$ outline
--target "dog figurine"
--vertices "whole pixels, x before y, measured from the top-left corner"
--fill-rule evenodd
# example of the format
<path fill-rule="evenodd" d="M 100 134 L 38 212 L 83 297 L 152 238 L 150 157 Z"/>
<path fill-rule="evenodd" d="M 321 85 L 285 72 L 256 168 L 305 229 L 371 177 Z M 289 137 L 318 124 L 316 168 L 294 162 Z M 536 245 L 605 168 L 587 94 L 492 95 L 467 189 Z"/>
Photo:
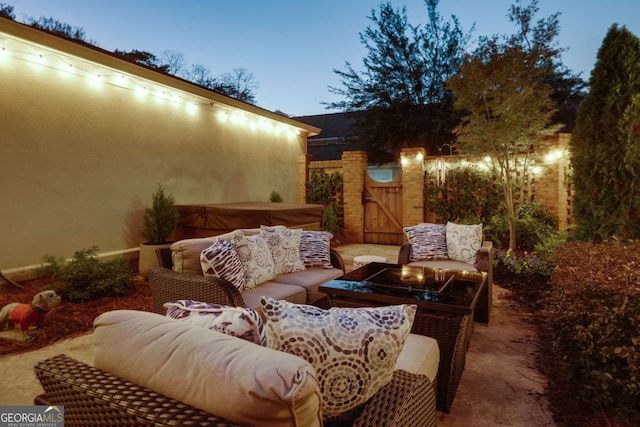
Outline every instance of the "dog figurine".
<path fill-rule="evenodd" d="M 46 290 L 35 295 L 31 304 L 17 303 L 11 303 L 3 307 L 0 311 L 0 330 L 4 329 L 5 325 L 19 325 L 24 339 L 28 338 L 27 331 L 31 325 L 42 323 L 47 312 L 60 304 L 61 300 L 60 296 L 56 294 L 54 290 Z"/>

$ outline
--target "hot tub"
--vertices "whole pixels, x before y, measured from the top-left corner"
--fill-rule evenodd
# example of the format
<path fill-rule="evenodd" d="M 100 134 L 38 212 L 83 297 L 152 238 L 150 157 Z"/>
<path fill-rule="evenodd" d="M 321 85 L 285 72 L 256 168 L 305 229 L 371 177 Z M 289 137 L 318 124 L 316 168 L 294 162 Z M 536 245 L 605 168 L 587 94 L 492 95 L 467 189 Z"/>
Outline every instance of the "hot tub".
<path fill-rule="evenodd" d="M 239 202 L 235 203 L 184 205 L 176 205 L 180 214 L 177 230 L 177 240 L 181 239 L 219 235 L 240 228 L 256 228 L 262 225 L 284 225 L 291 228 L 302 228 L 306 230 L 320 230 L 324 206 L 319 204 L 303 204 L 268 202 Z"/>

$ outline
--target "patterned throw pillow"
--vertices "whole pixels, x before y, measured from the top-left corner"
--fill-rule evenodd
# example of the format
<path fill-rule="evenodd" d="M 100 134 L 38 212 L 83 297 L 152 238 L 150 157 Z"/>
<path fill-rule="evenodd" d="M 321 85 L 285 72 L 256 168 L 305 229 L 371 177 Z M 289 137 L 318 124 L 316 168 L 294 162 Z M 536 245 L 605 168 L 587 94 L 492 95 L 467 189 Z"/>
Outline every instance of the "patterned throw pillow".
<path fill-rule="evenodd" d="M 305 266 L 300 256 L 300 245 L 302 230 L 276 227 L 271 227 L 262 225 L 260 233 L 265 237 L 275 262 L 275 270 L 276 274 L 284 274 L 304 270 Z"/>
<path fill-rule="evenodd" d="M 333 235 L 332 233 L 325 231 L 303 231 L 301 236 L 300 251 L 300 256 L 306 268 L 318 267 L 323 268 L 332 268 L 330 256 L 330 242 Z"/>
<path fill-rule="evenodd" d="M 416 310 L 416 305 L 402 305 L 368 308 L 334 308 L 327 310 L 308 305 L 300 305 L 263 297 L 261 303 L 266 319 L 267 347 L 299 356 L 311 363 L 316 372 L 321 392 L 324 418 L 342 414 L 366 401 L 391 380 L 396 361 L 412 326 Z"/>
<path fill-rule="evenodd" d="M 200 258 L 202 269 L 205 276 L 216 276 L 231 282 L 240 292 L 245 288 L 246 280 L 244 269 L 236 251 L 232 244 L 226 240 L 220 239 L 208 248 L 202 251 Z"/>
<path fill-rule="evenodd" d="M 410 261 L 436 260 L 449 258 L 446 241 L 446 225 L 442 224 L 436 224 L 425 223 L 405 228 L 403 230 L 407 236 L 408 241 L 411 245 L 411 252 Z"/>
<path fill-rule="evenodd" d="M 245 288 L 252 288 L 260 284 L 273 279 L 276 275 L 275 270 L 275 263 L 265 237 L 259 234 L 248 236 L 238 233 L 231 238 L 231 243 L 235 248 L 243 267 L 246 279 Z"/>
<path fill-rule="evenodd" d="M 252 308 L 236 307 L 190 300 L 179 300 L 165 303 L 163 307 L 167 309 L 167 316 L 173 319 L 182 320 L 194 326 L 198 326 L 246 340 L 264 347 L 267 345 L 267 339 L 262 318 L 258 312 Z"/>
<path fill-rule="evenodd" d="M 178 300 L 171 302 L 165 303 L 164 306 L 167 310 L 166 316 L 175 319 L 181 320 L 187 322 L 192 325 L 207 328 L 224 334 L 234 336 L 266 347 L 266 337 L 263 320 L 257 311 L 250 308 L 227 306 L 189 300 Z"/>
<path fill-rule="evenodd" d="M 450 258 L 455 260 L 464 262 L 475 265 L 477 261 L 477 253 L 482 244 L 482 224 L 470 225 L 464 225 L 448 222 L 446 226 L 446 232 L 447 248 Z"/>

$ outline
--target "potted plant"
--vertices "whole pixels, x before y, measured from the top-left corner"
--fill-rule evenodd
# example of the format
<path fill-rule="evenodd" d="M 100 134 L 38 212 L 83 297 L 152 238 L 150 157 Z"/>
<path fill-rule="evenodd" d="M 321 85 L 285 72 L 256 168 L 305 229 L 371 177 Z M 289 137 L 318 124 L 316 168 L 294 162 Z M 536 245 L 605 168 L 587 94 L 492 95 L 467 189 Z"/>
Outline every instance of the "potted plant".
<path fill-rule="evenodd" d="M 178 222 L 179 213 L 175 205 L 175 201 L 172 195 L 166 195 L 163 188 L 160 184 L 152 197 L 152 206 L 145 209 L 144 223 L 142 231 L 142 236 L 144 240 L 140 247 L 139 266 L 139 271 L 142 276 L 147 278 L 149 269 L 158 266 L 156 255 L 156 249 L 170 246 L 169 239 Z"/>

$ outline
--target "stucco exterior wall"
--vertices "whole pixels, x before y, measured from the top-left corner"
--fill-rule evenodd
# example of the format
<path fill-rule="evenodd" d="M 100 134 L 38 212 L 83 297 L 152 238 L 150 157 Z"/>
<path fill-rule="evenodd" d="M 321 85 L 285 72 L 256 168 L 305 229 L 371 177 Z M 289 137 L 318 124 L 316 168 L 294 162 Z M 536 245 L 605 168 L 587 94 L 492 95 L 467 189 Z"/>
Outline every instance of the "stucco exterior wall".
<path fill-rule="evenodd" d="M 2 205 L 0 217 L 0 266 L 5 272 L 40 263 L 45 254 L 70 257 L 74 251 L 96 245 L 104 252 L 135 250 L 141 242 L 140 232 L 144 208 L 151 204 L 151 195 L 160 183 L 180 204 L 249 201 L 267 201 L 272 190 L 278 191 L 286 202 L 296 202 L 297 157 L 306 152 L 306 133 L 302 129 L 295 132 L 281 130 L 293 128 L 288 122 L 279 130 L 272 114 L 265 112 L 264 123 L 260 124 L 261 111 L 255 108 L 236 116 L 234 105 L 221 105 L 218 99 L 208 104 L 199 92 L 195 109 L 186 92 L 182 101 L 176 102 L 140 93 L 128 86 L 94 81 L 84 71 L 66 72 L 17 54 L 0 56 L 0 201 Z M 191 86 L 178 80 L 177 88 Z M 6 23 L 0 22 L 0 45 L 3 27 Z M 56 57 L 45 57 L 50 61 L 58 61 Z"/>

